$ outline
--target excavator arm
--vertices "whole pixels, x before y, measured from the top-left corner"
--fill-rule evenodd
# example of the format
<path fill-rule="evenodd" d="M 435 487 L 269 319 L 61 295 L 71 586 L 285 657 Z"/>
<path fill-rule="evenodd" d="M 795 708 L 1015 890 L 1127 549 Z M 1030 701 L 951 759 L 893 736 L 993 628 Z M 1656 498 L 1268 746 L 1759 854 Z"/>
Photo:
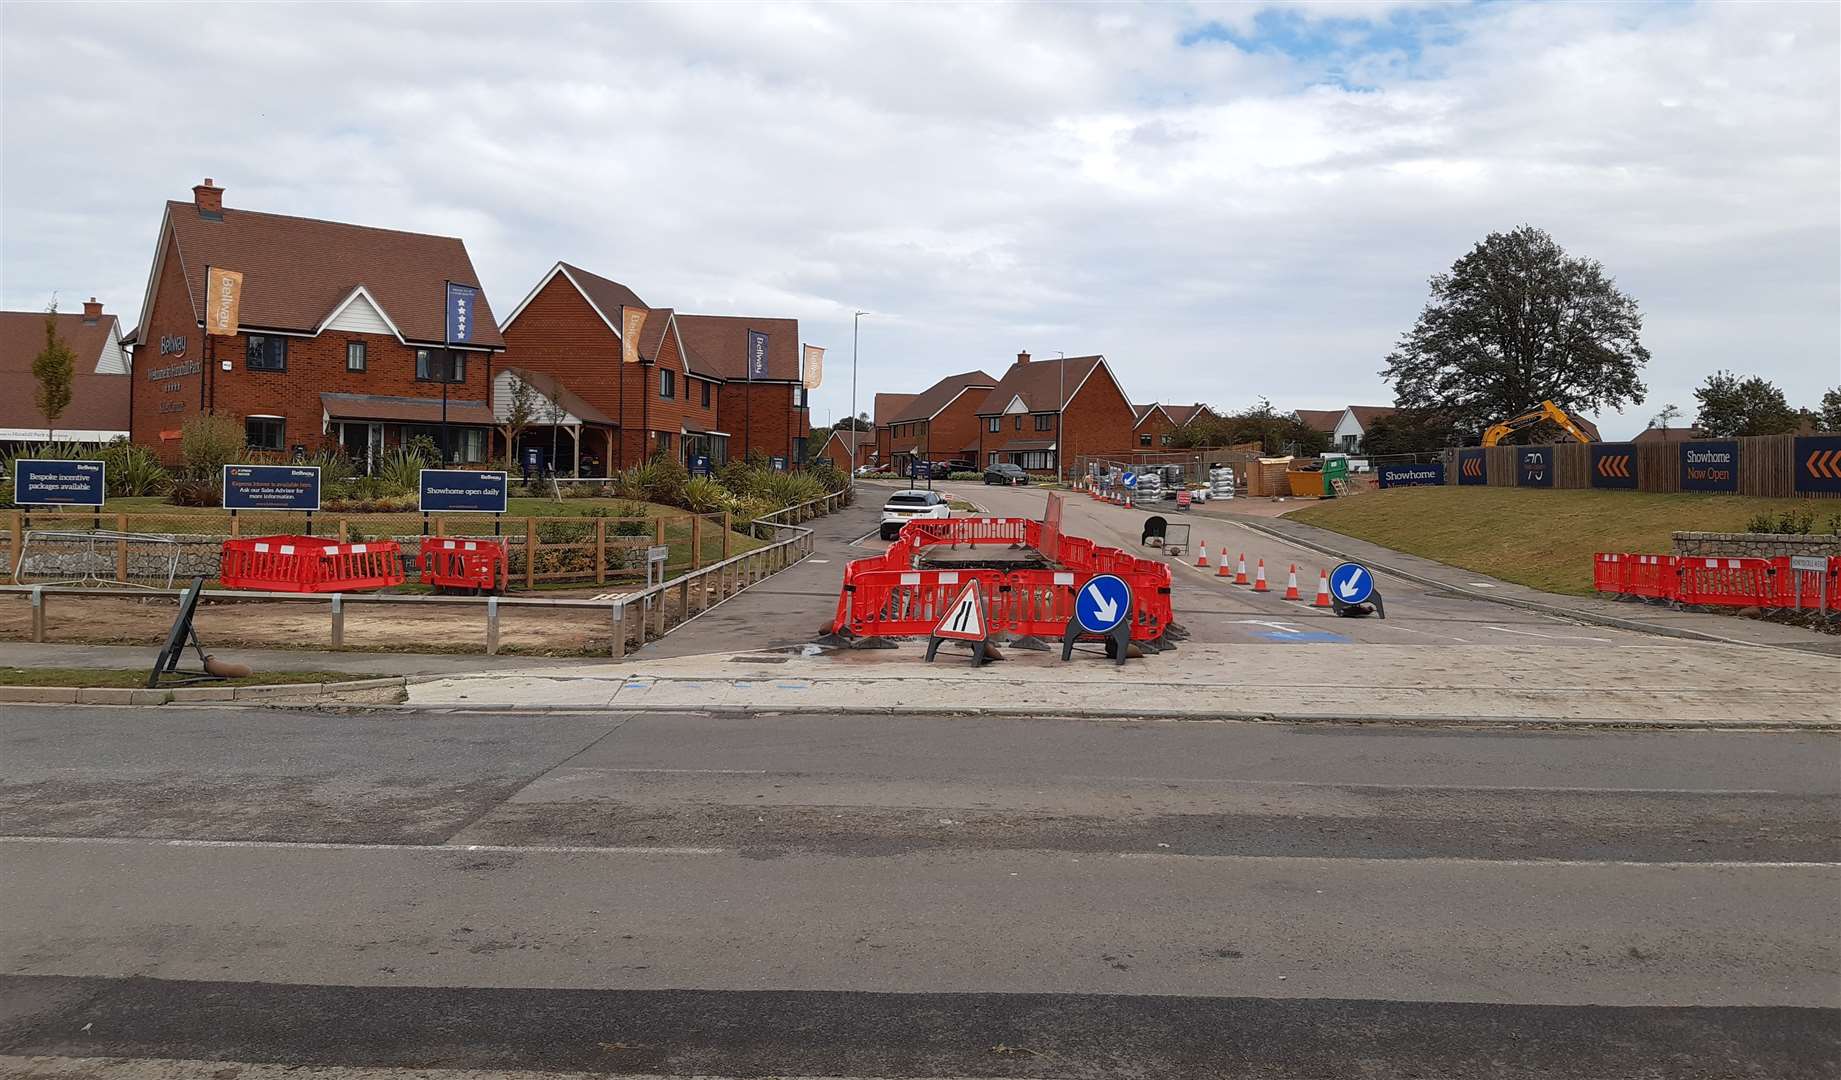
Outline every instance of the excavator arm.
<path fill-rule="evenodd" d="M 1583 444 L 1593 442 L 1566 411 L 1550 401 L 1543 401 L 1539 407 L 1499 423 L 1487 429 L 1482 438 L 1482 446 L 1494 447 L 1514 432 L 1544 421 L 1552 421 L 1576 441 Z"/>

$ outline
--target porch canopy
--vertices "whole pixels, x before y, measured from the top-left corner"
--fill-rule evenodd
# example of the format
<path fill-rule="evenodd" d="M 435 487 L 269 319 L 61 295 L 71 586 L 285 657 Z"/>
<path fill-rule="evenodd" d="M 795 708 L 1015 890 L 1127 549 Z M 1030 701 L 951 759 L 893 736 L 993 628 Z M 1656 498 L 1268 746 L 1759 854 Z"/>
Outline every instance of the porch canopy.
<path fill-rule="evenodd" d="M 581 440 L 584 428 L 599 430 L 604 438 L 603 463 L 614 461 L 614 433 L 618 426 L 616 421 L 574 392 L 552 375 L 514 366 L 503 366 L 495 375 L 492 390 L 491 414 L 510 450 L 510 422 L 521 385 L 530 391 L 531 412 L 527 428 L 557 428 L 570 434 L 573 457 L 572 475 L 581 476 L 582 454 Z"/>
<path fill-rule="evenodd" d="M 341 421 L 362 421 L 422 425 L 439 425 L 443 417 L 443 402 L 438 398 L 421 398 L 327 392 L 320 395 L 325 420 L 328 424 Z M 446 404 L 446 420 L 451 425 L 490 426 L 493 422 L 492 413 L 484 402 L 450 399 Z"/>

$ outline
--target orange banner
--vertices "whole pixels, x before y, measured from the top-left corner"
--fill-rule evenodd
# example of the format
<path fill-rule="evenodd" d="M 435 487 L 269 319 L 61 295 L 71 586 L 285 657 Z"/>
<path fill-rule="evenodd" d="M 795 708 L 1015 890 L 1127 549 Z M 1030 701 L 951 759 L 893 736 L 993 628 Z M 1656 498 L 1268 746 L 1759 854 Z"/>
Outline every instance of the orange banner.
<path fill-rule="evenodd" d="M 647 310 L 642 308 L 622 307 L 623 321 L 622 335 L 623 343 L 622 357 L 624 363 L 636 363 L 640 361 L 639 340 L 647 315 Z"/>
<path fill-rule="evenodd" d="M 818 389 L 822 381 L 824 348 L 808 344 L 804 348 L 803 383 L 807 390 Z"/>
<path fill-rule="evenodd" d="M 240 310 L 240 295 L 244 279 L 241 272 L 212 266 L 207 272 L 205 326 L 205 334 L 213 336 L 233 336 L 237 333 Z"/>

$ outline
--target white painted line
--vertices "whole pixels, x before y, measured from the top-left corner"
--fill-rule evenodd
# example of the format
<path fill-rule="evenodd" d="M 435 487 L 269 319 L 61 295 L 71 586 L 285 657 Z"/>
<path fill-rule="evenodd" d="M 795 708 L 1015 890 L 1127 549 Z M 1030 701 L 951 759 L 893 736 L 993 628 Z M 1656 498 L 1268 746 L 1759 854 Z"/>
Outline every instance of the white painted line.
<path fill-rule="evenodd" d="M 527 854 L 641 855 L 719 855 L 727 853 L 727 849 L 712 847 L 584 846 L 574 845 L 424 845 L 381 843 L 256 841 L 180 839 L 148 839 L 129 837 L 60 837 L 0 836 L 0 844 L 24 844 L 78 846 L 115 846 L 240 849 L 290 851 L 370 851 L 451 854 L 486 853 Z"/>
<path fill-rule="evenodd" d="M 1505 633 L 1556 641 L 1585 641 L 1599 643 L 1611 643 L 1614 639 L 1598 637 L 1577 635 L 1549 635 L 1530 631 L 1518 630 L 1507 627 L 1490 624 L 1487 628 Z"/>
<path fill-rule="evenodd" d="M 565 766 L 555 771 L 560 772 L 581 772 L 627 774 L 717 775 L 768 775 L 769 771 L 762 769 L 709 769 L 687 768 L 652 768 L 636 767 L 608 768 Z"/>
<path fill-rule="evenodd" d="M 1305 860 L 1376 865 L 1402 865 L 1431 863 L 1454 866 L 1536 868 L 1650 868 L 1675 870 L 1700 868 L 1717 869 L 1841 869 L 1841 861 L 1755 861 L 1733 860 L 1676 861 L 1535 859 L 1498 859 L 1451 857 L 1406 858 L 1346 857 L 1301 855 L 1289 856 L 1195 855 L 1165 851 L 1119 852 L 1118 858 L 1140 860 L 1187 859 L 1293 862 Z"/>
<path fill-rule="evenodd" d="M 1779 789 L 1753 789 L 1646 787 L 1539 786 L 1513 785 L 1372 783 L 1267 779 L 1218 778 L 1194 778 L 1139 776 L 1074 775 L 1065 778 L 1072 780 L 1174 784 L 1208 784 L 1372 790 L 1423 790 L 1441 792 L 1493 792 L 1641 794 L 1728 795 L 1783 795 Z"/>
<path fill-rule="evenodd" d="M 1467 582 L 1466 584 L 1473 587 L 1484 588 L 1493 588 L 1497 587 L 1496 584 L 1483 582 Z"/>

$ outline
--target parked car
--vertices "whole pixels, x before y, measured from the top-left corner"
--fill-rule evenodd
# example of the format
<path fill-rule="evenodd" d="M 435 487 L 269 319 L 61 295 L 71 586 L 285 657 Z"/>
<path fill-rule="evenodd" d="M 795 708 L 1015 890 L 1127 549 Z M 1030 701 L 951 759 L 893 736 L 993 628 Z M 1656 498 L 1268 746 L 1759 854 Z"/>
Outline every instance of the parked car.
<path fill-rule="evenodd" d="M 858 467 L 855 471 L 855 475 L 859 477 L 869 476 L 880 471 L 880 466 L 873 464 L 867 464 Z"/>
<path fill-rule="evenodd" d="M 998 463 L 991 466 L 984 472 L 983 481 L 986 485 L 996 484 L 1013 485 L 1025 484 L 1029 482 L 1028 474 L 1018 465 L 1011 463 Z"/>
<path fill-rule="evenodd" d="M 931 463 L 932 475 L 934 479 L 945 479 L 955 472 L 969 472 L 976 471 L 975 463 L 967 461 L 942 461 Z"/>
<path fill-rule="evenodd" d="M 906 522 L 919 518 L 931 518 L 944 519 L 950 517 L 950 505 L 940 493 L 926 490 L 911 489 L 896 492 L 890 496 L 883 508 L 880 521 L 880 535 L 883 540 L 893 540 Z"/>

